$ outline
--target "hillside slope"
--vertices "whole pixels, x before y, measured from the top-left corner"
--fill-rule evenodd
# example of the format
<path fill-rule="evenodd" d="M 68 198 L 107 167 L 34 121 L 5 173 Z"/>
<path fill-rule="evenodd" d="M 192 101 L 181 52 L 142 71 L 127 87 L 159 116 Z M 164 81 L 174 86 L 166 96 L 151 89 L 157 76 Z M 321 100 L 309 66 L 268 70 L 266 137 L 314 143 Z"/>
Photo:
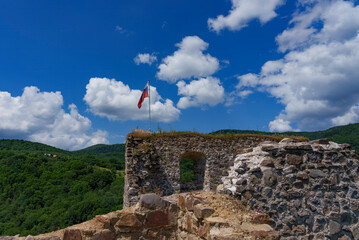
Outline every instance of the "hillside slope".
<path fill-rule="evenodd" d="M 123 174 L 99 167 L 98 159 L 94 158 L 89 161 L 89 159 L 82 157 L 59 156 L 55 158 L 45 156 L 42 154 L 33 154 L 29 155 L 19 154 L 7 151 L 0 151 L 0 235 L 23 234 L 37 234 L 55 230 L 90 219 L 97 214 L 102 214 L 122 208 L 123 183 L 124 185 Z"/>
<path fill-rule="evenodd" d="M 88 151 L 70 152 L 43 144 L 20 140 L 0 140 L 0 235 L 25 234 L 37 234 L 51 231 L 88 220 L 98 214 L 102 214 L 122 208 L 124 176 L 123 172 L 125 163 L 124 152 L 120 152 L 122 146 L 100 146 L 103 152 L 96 150 L 92 152 Z"/>
<path fill-rule="evenodd" d="M 40 153 L 63 154 L 95 154 L 100 153 L 98 154 L 121 152 L 125 152 L 125 144 L 111 144 L 113 145 L 100 144 L 94 145 L 80 150 L 74 151 L 68 151 L 51 146 L 45 144 L 23 140 L 11 139 L 0 139 L 0 151 L 12 151 L 18 153 Z"/>
<path fill-rule="evenodd" d="M 0 139 L 0 151 L 12 151 L 18 153 L 24 153 L 22 154 L 29 153 L 39 153 L 64 154 L 68 154 L 71 152 L 64 150 L 44 144 L 40 143 L 22 140 L 8 139 Z"/>
<path fill-rule="evenodd" d="M 20 154 L 31 155 L 35 154 L 46 155 L 55 155 L 58 157 L 66 157 L 71 159 L 75 157 L 85 159 L 89 163 L 102 167 L 110 169 L 120 170 L 124 170 L 125 166 L 125 144 L 116 144 L 110 145 L 100 144 L 89 147 L 81 150 L 75 151 L 68 151 L 50 146 L 45 144 L 34 142 L 27 141 L 23 140 L 5 139 L 0 139 L 0 152 L 5 151 L 9 151 L 16 154 Z"/>
<path fill-rule="evenodd" d="M 86 154 L 99 153 L 106 153 L 121 152 L 125 152 L 125 144 L 114 144 L 110 145 L 102 144 L 96 144 L 98 145 L 94 145 L 81 150 L 75 151 L 73 152 L 76 153 Z"/>

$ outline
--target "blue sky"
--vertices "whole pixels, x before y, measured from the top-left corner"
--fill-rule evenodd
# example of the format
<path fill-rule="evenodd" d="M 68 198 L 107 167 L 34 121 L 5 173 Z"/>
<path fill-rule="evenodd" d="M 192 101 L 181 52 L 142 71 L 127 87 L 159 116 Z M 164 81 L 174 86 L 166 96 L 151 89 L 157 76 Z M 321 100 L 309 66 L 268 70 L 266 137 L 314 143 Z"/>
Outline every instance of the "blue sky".
<path fill-rule="evenodd" d="M 164 0 L 140 1 L 136 0 L 78 1 L 13 0 L 0 2 L 0 82 L 0 138 L 26 139 L 72 150 L 100 143 L 122 143 L 131 129 L 140 128 L 148 129 L 148 98 L 141 109 L 137 109 L 137 103 L 147 79 L 151 79 L 152 130 L 156 131 L 158 126 L 165 130 L 209 132 L 221 129 L 246 129 L 266 131 L 306 131 L 326 129 L 333 126 L 359 122 L 359 12 L 358 1 L 328 0 L 208 0 L 184 1 Z"/>

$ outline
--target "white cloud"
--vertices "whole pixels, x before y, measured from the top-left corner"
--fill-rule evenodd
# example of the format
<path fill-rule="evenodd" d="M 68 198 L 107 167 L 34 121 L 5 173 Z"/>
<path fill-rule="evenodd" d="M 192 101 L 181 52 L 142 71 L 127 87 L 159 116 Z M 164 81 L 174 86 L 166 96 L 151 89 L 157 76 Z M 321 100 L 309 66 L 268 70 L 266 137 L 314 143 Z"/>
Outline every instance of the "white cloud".
<path fill-rule="evenodd" d="M 250 88 L 256 83 L 259 90 L 266 91 L 278 99 L 285 107 L 275 120 L 270 123 L 270 129 L 277 131 L 287 130 L 291 128 L 290 124 L 296 124 L 300 129 L 309 130 L 323 129 L 334 125 L 350 123 L 359 120 L 358 110 L 359 96 L 359 74 L 358 70 L 359 56 L 359 8 L 351 2 L 339 1 L 320 1 L 311 8 L 303 13 L 299 13 L 294 17 L 296 25 L 291 30 L 295 36 L 297 26 L 305 21 L 310 21 L 305 23 L 306 29 L 317 28 L 314 33 L 304 40 L 297 38 L 300 42 L 295 42 L 295 38 L 283 45 L 279 44 L 279 49 L 291 50 L 281 60 L 265 62 L 259 75 L 249 80 L 247 75 L 240 78 L 239 88 Z M 318 19 L 322 20 L 322 27 L 318 28 Z M 351 17 L 351 21 L 347 20 L 346 14 Z M 299 34 L 303 27 L 299 27 Z M 358 13 L 355 17 L 353 12 Z"/>
<path fill-rule="evenodd" d="M 137 104 L 141 96 L 142 90 L 133 90 L 129 88 L 129 86 L 120 81 L 117 81 L 113 79 L 103 78 L 91 78 L 86 87 L 87 90 L 84 99 L 91 112 L 97 115 L 113 120 L 148 120 L 148 98 L 146 98 L 142 105 L 142 109 L 138 109 Z M 158 93 L 155 87 L 151 86 L 151 116 L 153 121 L 170 122 L 178 119 L 180 112 L 181 111 L 174 106 L 172 101 L 168 99 L 164 100 L 161 97 Z"/>
<path fill-rule="evenodd" d="M 246 99 L 249 95 L 253 93 L 253 90 L 250 90 L 249 87 L 254 88 L 252 87 L 256 87 L 259 83 L 259 76 L 255 74 L 247 74 L 240 76 L 236 77 L 239 81 L 237 85 L 235 86 L 235 90 L 231 92 L 226 94 L 225 106 L 230 106 L 234 104 L 240 103 L 240 101 L 238 101 L 238 96 L 242 99 Z"/>
<path fill-rule="evenodd" d="M 251 90 L 242 90 L 244 91 L 239 91 L 238 94 L 239 97 L 244 98 L 248 97 L 249 95 L 253 93 L 253 91 Z"/>
<path fill-rule="evenodd" d="M 269 127 L 271 132 L 282 132 L 293 131 L 293 129 L 290 125 L 290 122 L 282 119 L 281 118 L 277 118 L 269 123 Z"/>
<path fill-rule="evenodd" d="M 220 15 L 214 19 L 208 19 L 208 25 L 210 30 L 218 32 L 226 28 L 233 31 L 236 30 L 240 30 L 245 27 L 246 27 L 249 22 L 254 19 L 259 19 L 262 24 L 264 24 L 272 19 L 277 16 L 275 9 L 284 4 L 284 0 L 232 0 L 232 8 L 227 16 Z"/>
<path fill-rule="evenodd" d="M 280 51 L 284 52 L 288 50 L 293 50 L 300 47 L 307 47 L 313 44 L 325 44 L 331 41 L 344 41 L 354 37 L 358 34 L 359 24 L 359 6 L 354 6 L 354 3 L 350 1 L 344 1 L 340 0 L 334 1 L 324 0 L 319 2 L 311 8 L 309 8 L 306 12 L 296 15 L 291 21 L 295 26 L 286 30 L 276 38 Z M 315 27 L 312 23 L 320 23 Z"/>
<path fill-rule="evenodd" d="M 115 31 L 122 33 L 120 34 L 125 34 L 127 31 L 122 27 L 118 25 L 115 27 Z"/>
<path fill-rule="evenodd" d="M 221 84 L 219 79 L 211 77 L 203 78 L 198 80 L 194 80 L 187 84 L 183 81 L 177 82 L 178 90 L 178 94 L 185 97 L 181 97 L 177 105 L 177 107 L 184 109 L 186 108 L 207 105 L 214 106 L 224 101 L 224 89 Z"/>
<path fill-rule="evenodd" d="M 222 60 L 221 62 L 225 65 L 229 65 L 230 63 L 230 61 L 228 60 Z"/>
<path fill-rule="evenodd" d="M 355 105 L 351 107 L 344 115 L 336 117 L 332 119 L 331 118 L 331 122 L 335 125 L 344 125 L 352 123 L 358 123 L 359 121 L 359 106 L 357 105 Z"/>
<path fill-rule="evenodd" d="M 91 121 L 87 118 L 79 114 L 75 105 L 69 105 L 70 113 L 66 113 L 62 108 L 63 103 L 63 99 L 60 92 L 41 92 L 37 87 L 26 87 L 22 95 L 13 98 L 9 92 L 0 92 L 0 123 L 0 136 L 3 138 L 15 138 L 31 140 L 55 146 L 60 148 L 72 150 L 83 148 L 98 143 L 108 143 L 107 138 L 107 133 L 103 131 L 98 131 L 89 135 L 87 134 L 91 127 Z"/>
<path fill-rule="evenodd" d="M 146 53 L 140 54 L 140 52 L 134 59 L 134 63 L 135 61 L 136 65 L 144 64 L 153 65 L 151 64 L 157 61 L 157 57 L 153 52 L 152 54 Z"/>
<path fill-rule="evenodd" d="M 181 79 L 185 79 L 205 77 L 209 76 L 218 71 L 219 67 L 219 63 L 218 59 L 208 54 L 203 54 L 203 51 L 207 50 L 209 44 L 205 42 L 197 36 L 188 36 L 183 39 L 181 43 L 175 44 L 180 50 L 175 51 L 173 55 L 166 57 L 160 65 L 158 70 L 157 76 L 160 80 L 164 80 L 170 83 L 174 83 Z"/>
<path fill-rule="evenodd" d="M 259 79 L 257 75 L 249 73 L 238 77 L 239 82 L 236 87 L 237 89 L 241 89 L 243 86 L 250 87 L 255 87 L 259 83 Z"/>
<path fill-rule="evenodd" d="M 225 99 L 225 103 L 223 104 L 227 107 L 228 107 L 236 103 L 237 103 L 237 98 L 238 94 L 234 91 L 233 92 L 227 93 Z"/>
<path fill-rule="evenodd" d="M 304 5 L 309 5 L 315 3 L 316 3 L 321 0 L 297 0 L 297 2 L 301 5 L 306 6 Z"/>

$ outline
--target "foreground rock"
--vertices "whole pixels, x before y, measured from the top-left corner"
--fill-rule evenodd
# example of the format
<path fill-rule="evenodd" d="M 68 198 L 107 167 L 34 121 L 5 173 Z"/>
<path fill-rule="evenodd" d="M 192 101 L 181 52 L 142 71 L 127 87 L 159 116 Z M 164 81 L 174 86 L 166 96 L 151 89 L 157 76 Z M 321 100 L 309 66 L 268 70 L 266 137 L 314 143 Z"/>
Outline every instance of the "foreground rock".
<path fill-rule="evenodd" d="M 359 213 L 359 164 L 356 156 L 348 144 L 338 144 L 324 140 L 308 142 L 296 142 L 291 139 L 283 139 L 280 143 L 266 142 L 257 147 L 248 150 L 236 157 L 234 165 L 229 172 L 229 176 L 221 178 L 224 183 L 222 191 L 229 193 L 237 197 L 242 201 L 249 204 L 251 208 L 268 214 L 274 221 L 268 223 L 278 231 L 282 239 L 359 239 L 359 225 L 358 221 Z"/>
<path fill-rule="evenodd" d="M 148 194 L 142 195 L 139 202 L 133 207 L 103 215 L 96 216 L 95 218 L 87 222 L 54 232 L 37 236 L 17 237 L 0 237 L 1 240 L 95 240 L 105 240 L 124 239 L 128 240 L 143 239 L 159 239 L 163 240 L 172 239 L 214 239 L 218 240 L 257 239 L 279 239 L 278 234 L 267 223 L 271 221 L 267 215 L 246 210 L 244 206 L 230 196 L 221 194 L 197 192 L 169 196 L 161 199 L 156 194 Z"/>

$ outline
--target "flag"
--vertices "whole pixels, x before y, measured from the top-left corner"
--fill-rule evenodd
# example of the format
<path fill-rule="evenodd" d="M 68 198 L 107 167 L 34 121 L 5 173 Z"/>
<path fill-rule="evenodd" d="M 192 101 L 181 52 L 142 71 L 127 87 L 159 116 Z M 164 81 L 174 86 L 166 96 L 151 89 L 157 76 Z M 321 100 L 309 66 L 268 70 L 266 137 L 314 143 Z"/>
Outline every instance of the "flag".
<path fill-rule="evenodd" d="M 147 83 L 144 89 L 143 90 L 143 91 L 138 103 L 138 108 L 140 109 L 142 107 L 142 103 L 146 97 L 148 97 L 149 92 L 148 83 Z"/>

